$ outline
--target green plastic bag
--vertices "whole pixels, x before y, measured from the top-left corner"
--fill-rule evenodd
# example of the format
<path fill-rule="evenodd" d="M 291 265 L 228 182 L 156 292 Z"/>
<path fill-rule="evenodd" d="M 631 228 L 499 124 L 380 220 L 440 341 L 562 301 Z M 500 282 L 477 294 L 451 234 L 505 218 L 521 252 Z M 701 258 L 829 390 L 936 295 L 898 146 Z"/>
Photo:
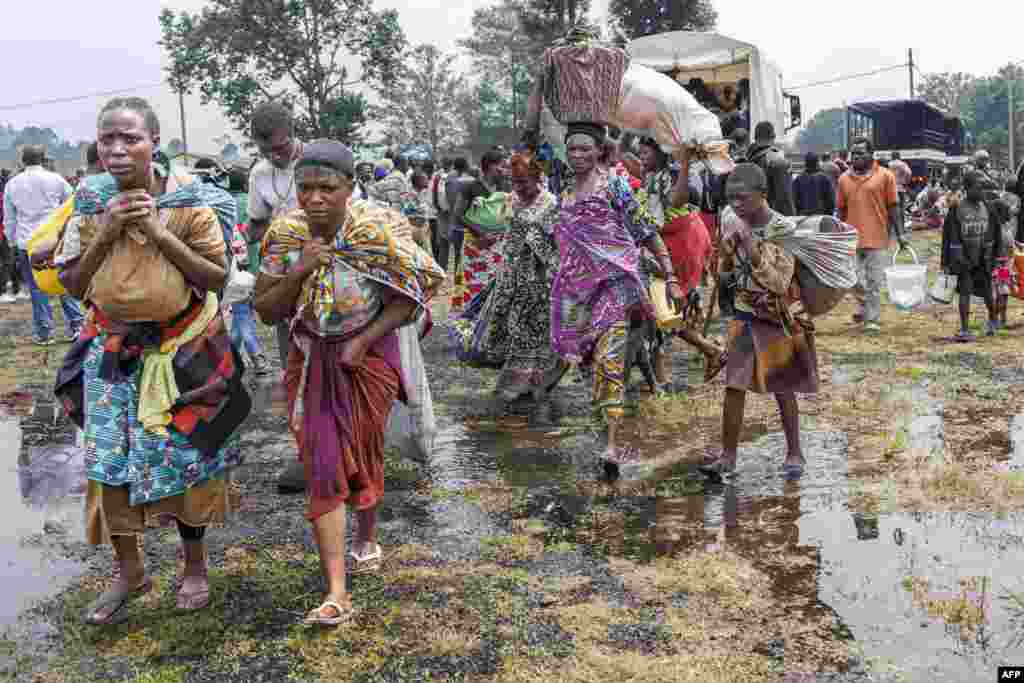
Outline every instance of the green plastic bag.
<path fill-rule="evenodd" d="M 476 227 L 483 233 L 493 235 L 502 234 L 507 231 L 509 217 L 508 206 L 508 194 L 503 192 L 494 192 L 489 195 L 476 197 L 464 217 L 465 222 Z"/>

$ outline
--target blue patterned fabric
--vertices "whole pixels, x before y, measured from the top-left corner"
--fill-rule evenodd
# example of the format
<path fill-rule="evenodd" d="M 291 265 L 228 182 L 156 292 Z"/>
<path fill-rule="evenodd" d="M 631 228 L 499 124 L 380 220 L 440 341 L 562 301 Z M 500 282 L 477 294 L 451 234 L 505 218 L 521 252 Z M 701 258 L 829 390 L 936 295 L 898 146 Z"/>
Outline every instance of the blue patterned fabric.
<path fill-rule="evenodd" d="M 184 493 L 187 488 L 206 481 L 222 477 L 227 470 L 240 464 L 242 460 L 238 432 L 231 435 L 218 451 L 208 455 L 193 446 L 185 435 L 171 428 L 165 438 L 146 430 L 138 420 L 138 400 L 141 363 L 137 364 L 133 372 L 123 382 L 111 383 L 100 378 L 99 373 L 104 351 L 105 334 L 93 339 L 84 364 L 85 399 L 86 403 L 84 433 L 86 449 L 85 458 L 86 475 L 89 480 L 113 486 L 129 486 L 131 506 L 152 502 Z"/>

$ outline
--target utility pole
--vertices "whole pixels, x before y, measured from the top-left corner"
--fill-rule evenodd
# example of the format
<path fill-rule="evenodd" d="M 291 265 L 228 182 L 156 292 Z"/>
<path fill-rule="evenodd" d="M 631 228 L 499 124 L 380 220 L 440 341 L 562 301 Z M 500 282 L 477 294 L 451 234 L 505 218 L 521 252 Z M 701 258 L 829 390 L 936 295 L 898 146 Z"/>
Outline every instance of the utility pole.
<path fill-rule="evenodd" d="M 913 49 L 908 47 L 908 61 L 909 83 L 909 87 L 910 99 L 914 99 L 915 95 L 914 68 Z"/>
<path fill-rule="evenodd" d="M 1016 172 L 1015 153 L 1015 105 L 1014 96 L 1015 86 L 1016 66 L 1013 66 L 1007 82 L 1008 90 L 1008 151 L 1009 167 L 1011 172 Z"/>

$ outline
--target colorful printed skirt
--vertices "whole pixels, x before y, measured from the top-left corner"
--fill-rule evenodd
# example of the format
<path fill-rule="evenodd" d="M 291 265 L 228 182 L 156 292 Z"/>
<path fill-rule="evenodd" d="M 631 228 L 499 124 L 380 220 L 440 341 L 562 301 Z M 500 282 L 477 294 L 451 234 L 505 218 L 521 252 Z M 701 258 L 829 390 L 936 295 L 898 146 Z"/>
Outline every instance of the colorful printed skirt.
<path fill-rule="evenodd" d="M 501 239 L 487 247 L 481 247 L 476 237 L 471 233 L 467 231 L 464 238 L 462 259 L 460 272 L 456 273 L 454 293 L 452 299 L 452 310 L 460 310 L 464 307 L 489 284 L 498 272 L 503 262 Z"/>
<path fill-rule="evenodd" d="M 86 534 L 89 542 L 98 545 L 111 536 L 141 533 L 146 527 L 178 520 L 190 526 L 204 526 L 225 521 L 228 513 L 226 479 L 229 469 L 242 462 L 238 433 L 232 434 L 218 451 L 208 455 L 192 446 L 186 436 L 169 426 L 167 437 L 146 431 L 137 418 L 141 364 L 122 382 L 112 383 L 98 377 L 104 354 L 103 336 L 93 340 L 84 364 L 85 402 L 84 440 L 86 473 L 90 481 L 87 498 Z"/>
<path fill-rule="evenodd" d="M 818 367 L 813 334 L 806 331 L 797 324 L 792 334 L 787 335 L 782 327 L 738 310 L 736 315 L 728 324 L 728 358 L 725 370 L 725 383 L 728 388 L 758 393 L 793 393 L 812 394 L 818 391 Z"/>

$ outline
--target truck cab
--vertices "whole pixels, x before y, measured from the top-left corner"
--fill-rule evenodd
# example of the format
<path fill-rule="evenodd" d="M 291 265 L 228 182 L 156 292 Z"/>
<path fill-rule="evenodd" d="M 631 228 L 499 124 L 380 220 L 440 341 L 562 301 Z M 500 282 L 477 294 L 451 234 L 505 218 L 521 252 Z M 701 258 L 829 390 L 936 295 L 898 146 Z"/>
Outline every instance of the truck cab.
<path fill-rule="evenodd" d="M 960 120 L 921 100 L 884 100 L 850 104 L 847 109 L 847 146 L 856 137 L 864 137 L 872 141 L 877 159 L 890 159 L 893 152 L 899 152 L 901 157 L 911 168 L 913 175 L 913 186 L 922 186 L 930 180 L 942 177 L 945 168 L 956 163 L 963 155 L 964 132 Z"/>

